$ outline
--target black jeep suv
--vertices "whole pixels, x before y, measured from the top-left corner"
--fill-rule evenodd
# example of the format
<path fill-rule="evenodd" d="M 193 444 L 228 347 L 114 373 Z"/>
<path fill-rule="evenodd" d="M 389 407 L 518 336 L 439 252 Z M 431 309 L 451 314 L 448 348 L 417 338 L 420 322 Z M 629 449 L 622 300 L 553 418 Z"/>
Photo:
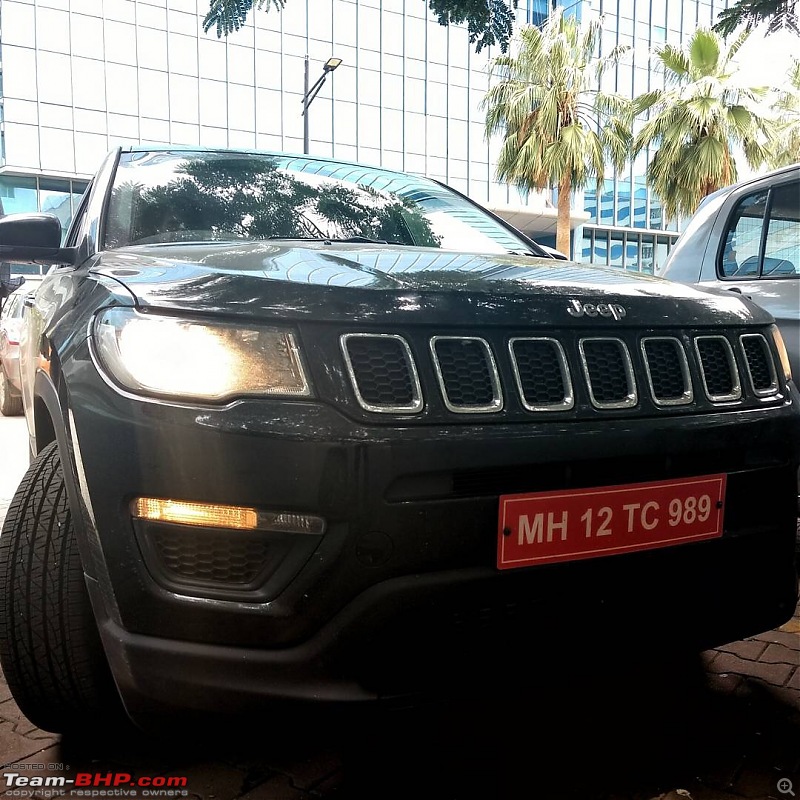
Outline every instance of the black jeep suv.
<path fill-rule="evenodd" d="M 134 721 L 174 710 L 238 711 L 281 700 L 361 701 L 445 689 L 458 679 L 487 683 L 495 667 L 540 655 L 576 618 L 609 647 L 633 631 L 666 647 L 703 648 L 772 628 L 790 617 L 798 597 L 794 558 L 800 403 L 781 337 L 770 316 L 741 296 L 712 294 L 662 280 L 548 258 L 534 243 L 464 197 L 434 181 L 382 169 L 297 155 L 135 148 L 111 152 L 87 190 L 62 249 L 57 219 L 36 215 L 0 219 L 0 258 L 55 264 L 29 303 L 21 346 L 24 403 L 33 460 L 8 512 L 0 542 L 0 661 L 16 701 L 33 723 L 54 731 L 85 723 L 119 701 Z"/>

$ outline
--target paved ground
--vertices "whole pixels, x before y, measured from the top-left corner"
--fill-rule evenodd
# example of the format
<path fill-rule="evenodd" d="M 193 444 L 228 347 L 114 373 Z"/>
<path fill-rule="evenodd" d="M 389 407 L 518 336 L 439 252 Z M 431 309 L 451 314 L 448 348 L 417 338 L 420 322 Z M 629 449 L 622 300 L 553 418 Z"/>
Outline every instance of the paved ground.
<path fill-rule="evenodd" d="M 55 785 L 36 789 L 33 778 L 49 778 L 123 774 L 121 788 L 97 788 L 94 796 L 186 796 L 208 800 L 297 800 L 320 797 L 421 800 L 516 800 L 523 797 L 533 800 L 718 800 L 790 798 L 800 792 L 800 606 L 793 619 L 782 628 L 705 653 L 694 663 L 675 663 L 663 652 L 657 659 L 640 654 L 615 663 L 580 650 L 581 621 L 576 619 L 574 650 L 549 653 L 546 663 L 509 665 L 513 686 L 503 687 L 499 697 L 454 701 L 436 706 L 366 713 L 352 711 L 287 717 L 264 716 L 253 722 L 227 721 L 187 731 L 166 723 L 161 736 L 113 738 L 100 730 L 92 741 L 63 740 L 33 727 L 23 718 L 0 678 L 0 797 L 76 797 Z M 0 517 L 25 465 L 23 421 L 0 419 Z M 157 777 L 186 779 L 185 789 L 130 788 L 131 781 Z"/>

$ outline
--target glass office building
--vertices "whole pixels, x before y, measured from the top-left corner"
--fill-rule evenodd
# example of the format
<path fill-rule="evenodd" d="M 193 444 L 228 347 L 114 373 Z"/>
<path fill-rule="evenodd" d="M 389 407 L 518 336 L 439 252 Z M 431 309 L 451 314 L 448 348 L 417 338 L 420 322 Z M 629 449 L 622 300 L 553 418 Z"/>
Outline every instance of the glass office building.
<path fill-rule="evenodd" d="M 664 261 L 680 230 L 682 220 L 665 220 L 659 199 L 646 187 L 645 176 L 649 155 L 643 152 L 623 173 L 607 175 L 599 192 L 592 186 L 583 193 L 583 206 L 589 217 L 577 242 L 573 242 L 574 257 L 578 260 L 650 273 Z M 709 27 L 728 4 L 727 0 L 594 0 L 590 12 L 604 16 L 601 51 L 608 52 L 617 45 L 625 45 L 631 48 L 624 62 L 605 74 L 603 89 L 631 97 L 664 86 L 664 75 L 650 67 L 650 53 L 652 48 L 665 43 L 682 44 L 700 26 Z"/>
<path fill-rule="evenodd" d="M 548 197 L 502 185 L 493 178 L 498 143 L 485 141 L 481 102 L 489 85 L 489 48 L 477 55 L 463 26 L 440 27 L 428 12 L 426 0 L 289 0 L 283 12 L 255 11 L 244 28 L 222 40 L 201 30 L 206 0 L 2 0 L 0 195 L 5 213 L 23 210 L 56 210 L 65 225 L 86 182 L 111 146 L 143 142 L 247 148 L 298 153 L 303 151 L 302 101 L 305 57 L 309 57 L 312 83 L 330 56 L 343 59 L 309 109 L 310 153 L 405 170 L 440 179 L 496 211 L 539 240 L 553 245 L 556 213 Z M 649 271 L 655 258 L 677 235 L 662 225 L 659 206 L 643 186 L 643 158 L 627 174 L 609 178 L 599 195 L 592 191 L 576 198 L 574 255 L 579 259 Z M 620 92 L 642 91 L 653 79 L 639 50 L 666 39 L 677 41 L 697 24 L 709 22 L 717 10 L 702 0 L 601 0 L 571 5 L 573 14 L 605 13 L 603 47 L 626 42 L 636 47 L 636 63 L 618 68 L 614 79 Z M 518 24 L 541 23 L 549 10 L 548 0 L 519 0 Z"/>

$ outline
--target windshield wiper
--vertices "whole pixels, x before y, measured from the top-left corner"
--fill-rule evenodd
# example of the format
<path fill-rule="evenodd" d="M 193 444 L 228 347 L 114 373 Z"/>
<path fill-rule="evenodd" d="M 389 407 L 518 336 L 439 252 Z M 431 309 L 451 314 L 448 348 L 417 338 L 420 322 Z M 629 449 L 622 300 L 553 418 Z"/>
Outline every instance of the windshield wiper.
<path fill-rule="evenodd" d="M 388 240 L 371 238 L 357 235 L 345 237 L 333 237 L 311 236 L 307 237 L 297 236 L 285 236 L 278 235 L 265 237 L 268 240 L 285 240 L 316 241 L 326 243 L 360 243 L 383 244 L 393 244 L 403 246 L 407 246 L 401 242 L 389 242 Z"/>
<path fill-rule="evenodd" d="M 389 240 L 375 239 L 357 235 L 346 237 L 336 238 L 338 237 L 328 237 L 324 240 L 328 242 L 363 243 L 384 244 L 389 244 Z M 403 244 L 399 242 L 390 242 L 393 244 Z"/>

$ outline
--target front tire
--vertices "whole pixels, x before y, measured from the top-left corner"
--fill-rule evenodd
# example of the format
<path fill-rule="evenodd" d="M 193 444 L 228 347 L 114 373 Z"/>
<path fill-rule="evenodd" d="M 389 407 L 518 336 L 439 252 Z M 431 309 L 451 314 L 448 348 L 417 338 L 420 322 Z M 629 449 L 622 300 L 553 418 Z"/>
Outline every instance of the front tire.
<path fill-rule="evenodd" d="M 11 394 L 11 386 L 4 369 L 0 365 L 0 413 L 4 416 L 18 416 L 23 412 L 22 397 Z"/>
<path fill-rule="evenodd" d="M 11 693 L 25 716 L 38 727 L 52 732 L 87 731 L 118 716 L 121 706 L 104 654 L 90 603 L 72 521 L 58 448 L 55 442 L 42 450 L 30 465 L 9 507 L 0 538 L 0 663 Z"/>

